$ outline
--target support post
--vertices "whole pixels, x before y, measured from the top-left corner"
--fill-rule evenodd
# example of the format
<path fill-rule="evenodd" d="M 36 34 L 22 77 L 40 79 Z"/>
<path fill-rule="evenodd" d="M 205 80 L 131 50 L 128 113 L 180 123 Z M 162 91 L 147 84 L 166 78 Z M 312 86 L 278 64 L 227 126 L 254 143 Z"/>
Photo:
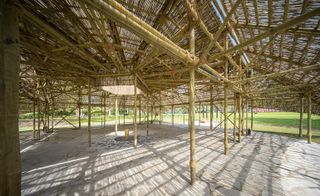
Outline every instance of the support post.
<path fill-rule="evenodd" d="M 300 97 L 300 115 L 299 130 L 299 137 L 302 137 L 303 127 L 303 94 L 301 94 Z"/>
<path fill-rule="evenodd" d="M 90 148 L 91 146 L 91 83 L 89 78 L 88 83 L 88 144 Z"/>
<path fill-rule="evenodd" d="M 104 111 L 103 113 L 104 117 L 104 121 L 103 119 L 104 123 L 103 126 L 105 129 L 106 125 L 106 93 L 104 92 L 103 100 L 104 102 Z"/>
<path fill-rule="evenodd" d="M 35 97 L 34 95 L 33 104 L 33 139 L 36 139 L 36 128 L 35 126 L 36 120 L 35 112 L 36 108 Z M 35 96 L 35 93 L 34 94 Z"/>
<path fill-rule="evenodd" d="M 134 120 L 133 118 L 134 123 L 133 121 L 134 125 L 134 147 L 138 146 L 137 145 L 137 139 L 138 135 L 137 130 L 137 77 L 135 73 L 134 78 L 134 118 L 133 116 Z"/>
<path fill-rule="evenodd" d="M 81 128 L 81 108 L 82 94 L 81 89 L 79 89 L 78 96 L 79 94 L 78 107 L 78 125 L 80 130 Z"/>
<path fill-rule="evenodd" d="M 226 155 L 228 151 L 228 129 L 227 125 L 228 119 L 227 120 L 228 116 L 227 114 L 228 110 L 228 104 L 227 83 L 225 83 L 224 86 L 224 154 Z M 224 74 L 225 78 L 228 78 L 228 62 L 226 61 L 225 65 L 225 69 Z M 227 39 L 226 41 L 226 47 L 227 45 Z"/>
<path fill-rule="evenodd" d="M 311 117 L 312 107 L 311 92 L 312 91 L 308 91 L 307 97 L 308 101 L 308 116 L 307 116 L 308 118 L 307 129 L 308 143 L 310 144 L 312 141 L 312 121 Z"/>
<path fill-rule="evenodd" d="M 141 104 L 142 106 L 141 96 L 139 96 L 139 125 L 141 125 Z"/>
<path fill-rule="evenodd" d="M 248 128 L 248 99 L 246 98 L 245 106 L 246 116 L 245 118 L 246 122 L 246 129 L 245 129 L 247 132 Z"/>
<path fill-rule="evenodd" d="M 38 125 L 37 123 L 38 127 L 37 134 L 37 139 L 40 140 L 41 134 L 40 136 L 41 128 L 41 123 L 40 114 L 41 116 L 40 112 L 41 114 L 40 109 L 40 103 L 39 98 L 38 96 L 37 103 L 37 111 Z M 39 94 L 38 95 L 39 97 Z"/>
<path fill-rule="evenodd" d="M 237 117 L 236 119 L 237 114 L 236 116 L 237 112 L 237 95 L 235 92 L 234 97 L 234 114 L 233 129 L 233 143 L 237 142 L 236 141 L 236 123 Z"/>
<path fill-rule="evenodd" d="M 199 102 L 199 111 L 198 116 L 199 114 L 198 118 L 199 120 L 198 124 L 200 128 L 201 124 L 201 102 Z"/>
<path fill-rule="evenodd" d="M 250 126 L 251 130 L 252 132 L 253 130 L 253 120 L 254 114 L 253 116 L 254 110 L 253 99 L 251 99 L 251 128 Z"/>
<path fill-rule="evenodd" d="M 17 5 L 13 5 L 13 1 L 2 1 L 0 4 L 0 38 L 1 42 L 0 47 L 0 169 L 1 167 L 0 176 L 0 195 L 20 195 L 21 185 L 21 170 L 20 149 L 19 138 L 18 115 L 19 89 L 19 72 L 20 60 L 19 49 L 20 45 L 19 34 L 19 9 Z"/>
<path fill-rule="evenodd" d="M 245 101 L 242 101 L 241 108 L 241 113 L 242 111 L 241 118 L 241 135 L 244 136 L 244 109 Z"/>
<path fill-rule="evenodd" d="M 118 98 L 116 95 L 115 104 L 115 134 L 117 137 L 118 125 Z"/>
<path fill-rule="evenodd" d="M 212 84 L 210 87 L 210 129 L 212 132 L 213 124 L 213 91 L 212 93 L 213 89 Z"/>
<path fill-rule="evenodd" d="M 242 95 L 238 94 L 238 115 L 239 113 L 238 117 L 239 115 L 238 120 L 238 141 L 240 144 L 241 140 L 241 96 Z"/>
<path fill-rule="evenodd" d="M 147 124 L 146 122 L 147 126 L 146 124 L 147 128 L 147 137 L 149 134 L 149 93 L 147 93 L 147 103 L 146 108 L 147 106 L 146 110 L 147 108 Z"/>
<path fill-rule="evenodd" d="M 194 66 L 191 66 L 190 71 L 190 75 L 189 94 L 189 122 L 190 128 L 189 126 L 190 138 L 190 170 L 191 182 L 192 186 L 195 182 L 196 178 L 196 170 L 195 151 L 195 107 L 194 109 L 195 101 L 195 70 Z M 190 50 L 191 54 L 195 54 L 195 31 L 193 27 L 191 27 L 190 32 Z"/>
<path fill-rule="evenodd" d="M 172 121 L 172 126 L 174 126 L 174 108 L 173 103 L 171 107 Z"/>

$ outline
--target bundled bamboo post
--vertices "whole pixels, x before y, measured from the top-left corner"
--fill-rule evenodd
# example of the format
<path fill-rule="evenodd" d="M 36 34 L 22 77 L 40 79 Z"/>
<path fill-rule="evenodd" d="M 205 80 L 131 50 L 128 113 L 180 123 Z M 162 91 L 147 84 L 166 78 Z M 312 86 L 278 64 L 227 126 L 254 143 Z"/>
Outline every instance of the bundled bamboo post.
<path fill-rule="evenodd" d="M 238 115 L 239 113 L 238 118 L 238 141 L 240 144 L 241 140 L 241 108 L 242 110 L 241 105 L 241 96 L 242 95 L 238 94 L 238 108 L 237 106 L 238 110 Z"/>
<path fill-rule="evenodd" d="M 138 135 L 137 124 L 137 77 L 135 73 L 134 78 L 134 117 L 133 122 L 134 120 L 133 124 L 134 122 L 134 147 L 138 146 L 137 145 L 137 141 L 138 143 L 137 139 Z"/>
<path fill-rule="evenodd" d="M 103 97 L 104 111 L 103 110 L 104 120 L 103 119 L 104 123 L 103 127 L 105 128 L 106 126 L 106 94 L 105 91 L 103 95 L 105 95 Z"/>
<path fill-rule="evenodd" d="M 199 120 L 198 124 L 200 128 L 201 124 L 201 102 L 199 102 L 199 107 L 198 112 L 199 110 L 198 116 L 199 114 L 198 118 Z"/>
<path fill-rule="evenodd" d="M 116 95 L 115 102 L 115 134 L 117 137 L 118 127 L 118 98 Z"/>
<path fill-rule="evenodd" d="M 90 148 L 91 146 L 91 83 L 89 78 L 88 83 L 88 142 Z"/>
<path fill-rule="evenodd" d="M 171 107 L 172 121 L 172 126 L 174 126 L 174 107 L 173 103 Z"/>
<path fill-rule="evenodd" d="M 19 49 L 21 44 L 19 37 L 19 28 L 20 6 L 18 1 L 11 0 L 13 1 L 1 1 L 0 6 L 0 11 L 1 15 L 0 20 L 0 27 L 1 31 L 0 36 L 1 41 L 0 48 L 0 128 L 0 169 L 1 167 L 0 176 L 0 195 L 21 195 L 21 163 L 20 154 L 18 114 L 19 86 L 19 78 L 20 58 Z"/>
<path fill-rule="evenodd" d="M 241 135 L 244 136 L 244 107 L 245 103 L 244 98 L 241 104 L 241 113 L 242 111 L 241 118 Z"/>
<path fill-rule="evenodd" d="M 252 132 L 253 130 L 253 119 L 254 115 L 253 117 L 254 110 L 253 99 L 251 99 L 251 128 L 250 126 L 251 130 Z"/>
<path fill-rule="evenodd" d="M 38 125 L 37 123 L 38 127 L 37 134 L 37 139 L 40 140 L 41 134 L 40 136 L 41 128 L 41 123 L 40 114 L 41 116 L 40 112 L 41 114 L 40 109 L 40 101 L 38 96 L 37 103 L 37 111 L 38 115 L 37 113 L 38 121 Z"/>
<path fill-rule="evenodd" d="M 219 124 L 220 122 L 219 127 L 220 128 L 222 128 L 222 113 L 220 111 L 219 118 Z M 222 110 L 222 109 L 221 108 L 221 110 Z"/>
<path fill-rule="evenodd" d="M 300 115 L 299 130 L 299 137 L 302 137 L 303 133 L 302 134 L 303 130 L 303 94 L 300 94 L 300 106 L 299 104 L 300 108 Z"/>
<path fill-rule="evenodd" d="M 36 139 L 36 126 L 35 128 L 36 119 L 35 112 L 36 108 L 35 97 L 33 100 L 33 139 Z M 35 96 L 35 93 L 34 94 Z"/>
<path fill-rule="evenodd" d="M 245 129 L 247 132 L 248 128 L 248 100 L 246 97 L 245 107 L 246 115 L 245 119 L 246 123 L 246 129 Z"/>
<path fill-rule="evenodd" d="M 82 96 L 82 92 L 80 88 L 79 87 L 78 97 L 79 95 L 78 104 L 78 124 L 80 130 L 81 128 L 81 106 Z"/>
<path fill-rule="evenodd" d="M 190 167 L 191 185 L 192 183 L 193 185 L 196 180 L 196 171 L 195 150 L 195 144 L 196 146 L 195 139 L 195 89 L 195 70 L 194 66 L 191 66 L 190 71 L 189 95 L 189 122 L 190 142 Z M 195 31 L 193 27 L 191 27 L 190 30 L 190 50 L 191 54 L 195 54 Z"/>
<path fill-rule="evenodd" d="M 237 142 L 236 141 L 236 123 L 237 117 L 236 119 L 237 114 L 236 116 L 237 112 L 237 95 L 235 92 L 234 97 L 234 112 L 233 110 L 234 114 L 233 127 L 233 143 Z"/>
<path fill-rule="evenodd" d="M 307 96 L 308 107 L 308 111 L 307 118 L 308 118 L 307 129 L 308 143 L 310 144 L 312 141 L 312 121 L 311 117 L 312 107 L 311 92 L 312 91 L 308 91 Z"/>
<path fill-rule="evenodd" d="M 141 126 L 141 104 L 142 106 L 141 96 L 139 96 L 139 123 Z"/>
<path fill-rule="evenodd" d="M 149 135 L 149 93 L 147 93 L 147 103 L 146 107 L 148 108 L 146 108 L 147 114 L 147 120 L 146 124 L 147 130 L 147 135 Z"/>
<path fill-rule="evenodd" d="M 213 89 L 212 84 L 210 87 L 210 129 L 212 132 L 213 124 L 213 91 L 212 93 Z"/>
<path fill-rule="evenodd" d="M 225 82 L 224 87 L 224 154 L 226 155 L 228 151 L 228 130 L 227 123 L 228 119 L 226 118 L 228 118 L 227 114 L 228 110 L 228 104 L 227 85 Z M 227 75 L 228 69 L 228 65 L 227 63 L 229 62 L 226 62 L 225 67 L 225 74 L 224 74 L 227 79 L 228 77 L 228 73 Z"/>

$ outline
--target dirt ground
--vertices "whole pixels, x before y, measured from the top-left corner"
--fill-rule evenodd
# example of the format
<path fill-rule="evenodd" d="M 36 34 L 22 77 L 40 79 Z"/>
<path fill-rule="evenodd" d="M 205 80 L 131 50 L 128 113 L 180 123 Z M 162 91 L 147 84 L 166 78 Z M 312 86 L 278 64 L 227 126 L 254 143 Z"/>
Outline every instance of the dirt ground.
<path fill-rule="evenodd" d="M 113 126 L 93 128 L 92 147 L 88 147 L 86 128 L 75 130 L 68 128 L 55 129 L 53 133 L 44 134 L 40 141 L 33 141 L 31 132 L 20 133 L 22 160 L 22 195 L 171 195 L 305 195 L 320 195 L 320 144 L 308 144 L 304 141 L 277 135 L 253 132 L 252 136 L 244 136 L 241 143 L 235 143 L 230 142 L 228 155 L 223 155 L 223 134 L 222 129 L 212 132 L 204 126 L 196 130 L 196 141 L 197 181 L 192 187 L 189 183 L 189 133 L 185 126 L 151 125 L 148 137 L 146 133 L 146 125 L 139 125 L 139 147 L 133 147 L 132 141 L 116 141 Z M 133 125 L 120 126 L 118 136 L 124 136 L 124 128 L 129 128 L 131 136 Z"/>

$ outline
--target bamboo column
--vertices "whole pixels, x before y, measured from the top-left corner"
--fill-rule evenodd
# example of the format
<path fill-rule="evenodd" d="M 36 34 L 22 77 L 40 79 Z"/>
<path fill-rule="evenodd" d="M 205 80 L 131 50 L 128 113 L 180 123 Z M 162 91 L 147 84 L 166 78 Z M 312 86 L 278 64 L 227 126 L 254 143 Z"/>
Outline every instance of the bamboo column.
<path fill-rule="evenodd" d="M 40 103 L 39 98 L 38 96 L 37 103 L 37 111 L 38 115 L 37 113 L 38 121 L 38 128 L 37 135 L 37 139 L 40 140 L 41 134 L 40 136 L 41 129 L 41 125 L 40 112 L 41 114 L 40 109 Z"/>
<path fill-rule="evenodd" d="M 118 98 L 116 95 L 115 102 L 115 134 L 117 137 L 118 125 Z"/>
<path fill-rule="evenodd" d="M 227 114 L 228 110 L 228 104 L 227 85 L 225 82 L 224 87 L 224 154 L 226 155 L 228 151 L 228 129 L 227 124 L 228 118 L 227 120 L 228 116 Z M 226 62 L 225 67 L 225 78 L 228 78 L 228 65 L 227 63 L 229 62 Z"/>
<path fill-rule="evenodd" d="M 213 89 L 212 84 L 210 87 L 210 129 L 212 132 L 213 124 L 213 91 L 212 93 Z"/>
<path fill-rule="evenodd" d="M 234 97 L 234 118 L 233 123 L 234 121 L 233 126 L 233 143 L 237 142 L 236 141 L 236 123 L 237 117 L 236 119 L 237 114 L 236 116 L 237 112 L 237 95 L 235 92 Z"/>
<path fill-rule="evenodd" d="M 1 1 L 0 6 L 0 11 L 1 15 L 0 20 L 0 30 L 1 28 L 0 38 L 1 42 L 0 47 L 0 195 L 20 195 L 21 185 L 21 168 L 20 149 L 19 138 L 18 115 L 19 85 L 19 76 L 20 58 L 19 49 L 21 44 L 19 38 L 19 5 L 14 1 Z"/>
<path fill-rule="evenodd" d="M 253 99 L 251 99 L 251 131 L 253 131 L 253 116 L 254 108 L 253 103 Z"/>
<path fill-rule="evenodd" d="M 245 106 L 246 116 L 246 132 L 248 129 L 248 99 L 246 98 Z"/>
<path fill-rule="evenodd" d="M 91 83 L 89 78 L 88 83 L 88 142 L 90 148 L 91 146 Z"/>
<path fill-rule="evenodd" d="M 174 108 L 173 103 L 171 107 L 172 121 L 172 126 L 174 126 Z"/>
<path fill-rule="evenodd" d="M 198 118 L 199 120 L 198 124 L 200 128 L 201 124 L 201 102 L 199 102 L 199 111 L 198 116 L 199 114 Z"/>
<path fill-rule="evenodd" d="M 307 119 L 308 117 L 307 129 L 308 143 L 310 144 L 312 141 L 312 121 L 311 117 L 312 105 L 311 95 L 311 91 L 308 91 L 307 97 L 308 101 L 307 100 L 308 104 L 308 110 Z"/>
<path fill-rule="evenodd" d="M 36 108 L 35 97 L 33 100 L 33 139 L 36 139 L 36 129 L 35 125 L 36 121 L 35 112 Z M 34 94 L 35 96 L 35 93 Z"/>
<path fill-rule="evenodd" d="M 141 104 L 142 106 L 141 96 L 139 96 L 139 123 L 141 126 Z"/>
<path fill-rule="evenodd" d="M 244 105 L 245 101 L 242 101 L 241 106 L 241 113 L 242 111 L 241 118 L 241 135 L 244 136 L 244 107 L 245 103 Z"/>
<path fill-rule="evenodd" d="M 238 124 L 239 122 L 238 127 L 238 141 L 240 144 L 241 140 L 241 96 L 242 95 L 238 94 L 238 101 L 237 99 L 238 103 L 238 108 L 237 106 L 238 110 L 238 115 L 239 113 L 238 118 Z"/>
<path fill-rule="evenodd" d="M 134 147 L 138 146 L 137 145 L 138 130 L 137 129 L 137 77 L 138 76 L 134 75 L 134 120 L 133 118 L 134 124 Z"/>
<path fill-rule="evenodd" d="M 146 125 L 147 127 L 147 137 L 149 134 L 149 94 L 147 91 L 147 103 L 146 107 L 148 108 L 146 108 L 147 114 L 147 121 Z"/>
<path fill-rule="evenodd" d="M 78 117 L 79 129 L 81 129 L 81 107 L 82 93 L 80 88 L 78 94 L 79 95 L 78 106 Z"/>
<path fill-rule="evenodd" d="M 189 122 L 190 128 L 189 126 L 190 136 L 190 168 L 191 184 L 195 184 L 194 183 L 196 179 L 196 170 L 195 151 L 195 144 L 196 146 L 195 139 L 195 90 L 195 68 L 191 65 L 190 71 L 190 75 L 189 94 Z M 195 54 L 195 31 L 193 27 L 191 27 L 190 32 L 190 50 L 191 54 Z"/>
<path fill-rule="evenodd" d="M 104 111 L 103 113 L 104 117 L 104 121 L 103 119 L 104 123 L 103 127 L 105 128 L 106 126 L 106 93 L 104 92 L 103 100 L 104 98 L 103 102 L 104 100 Z"/>
<path fill-rule="evenodd" d="M 299 137 L 302 137 L 303 127 L 303 94 L 301 94 L 300 97 L 300 116 L 299 131 Z"/>

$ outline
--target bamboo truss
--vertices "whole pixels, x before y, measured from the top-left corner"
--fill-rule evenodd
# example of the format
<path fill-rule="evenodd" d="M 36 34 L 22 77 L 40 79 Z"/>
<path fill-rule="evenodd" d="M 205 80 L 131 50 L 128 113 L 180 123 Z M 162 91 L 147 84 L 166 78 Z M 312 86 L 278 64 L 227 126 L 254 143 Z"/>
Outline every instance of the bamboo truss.
<path fill-rule="evenodd" d="M 239 141 L 249 123 L 243 119 L 248 116 L 248 107 L 251 111 L 251 121 L 250 128 L 253 129 L 253 108 L 271 108 L 280 110 L 302 112 L 301 94 L 307 100 L 308 124 L 308 141 L 311 142 L 311 114 L 320 114 L 320 32 L 320 13 L 319 2 L 306 0 L 274 1 L 254 1 L 232 0 L 213 1 L 169 0 L 159 1 L 71 0 L 51 1 L 29 0 L 20 0 L 15 2 L 21 16 L 19 22 L 20 34 L 19 111 L 38 111 L 38 128 L 34 127 L 35 137 L 40 138 L 41 118 L 47 118 L 49 110 L 60 107 L 79 108 L 79 128 L 81 128 L 80 111 L 86 107 L 102 107 L 105 115 L 105 107 L 115 109 L 115 134 L 118 133 L 119 116 L 118 109 L 123 107 L 134 109 L 134 145 L 138 143 L 137 116 L 141 119 L 141 109 L 146 115 L 147 134 L 149 134 L 149 124 L 153 124 L 155 119 L 162 120 L 162 113 L 174 108 L 188 107 L 190 139 L 190 166 L 191 182 L 194 183 L 196 176 L 195 150 L 195 103 L 210 107 L 210 128 L 213 132 L 213 106 L 221 108 L 224 118 L 219 125 L 224 125 L 227 136 L 227 120 L 233 123 L 233 142 Z M 134 76 L 134 95 L 125 96 L 104 92 L 98 80 L 111 78 L 117 81 L 121 77 L 128 78 Z M 88 141 L 91 145 L 90 119 L 88 125 Z M 233 108 L 234 117 L 232 122 L 229 118 L 228 112 Z M 224 137 L 225 148 L 227 153 L 228 138 Z M 223 47 L 228 39 L 228 47 Z M 141 90 L 142 94 L 137 94 L 137 89 Z"/>

